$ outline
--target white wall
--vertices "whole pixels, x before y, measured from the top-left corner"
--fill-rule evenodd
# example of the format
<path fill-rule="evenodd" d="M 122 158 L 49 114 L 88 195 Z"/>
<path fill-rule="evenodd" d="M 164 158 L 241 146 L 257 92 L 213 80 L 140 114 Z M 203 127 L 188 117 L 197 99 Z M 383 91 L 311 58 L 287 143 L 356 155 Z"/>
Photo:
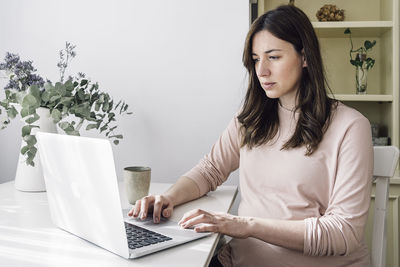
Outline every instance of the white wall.
<path fill-rule="evenodd" d="M 6 51 L 18 53 L 23 60 L 32 60 L 39 74 L 55 82 L 58 78 L 58 52 L 68 41 L 76 45 L 77 57 L 72 61 L 69 74 L 84 72 L 94 81 L 98 81 L 102 89 L 108 92 L 117 99 L 123 99 L 129 104 L 135 115 L 119 118 L 119 129 L 125 135 L 121 145 L 114 147 L 117 173 L 120 179 L 123 167 L 134 165 L 152 166 L 152 181 L 172 182 L 198 162 L 209 150 L 239 107 L 246 88 L 246 74 L 241 62 L 243 46 L 249 22 L 248 0 L 153 0 L 149 1 L 123 0 L 114 1 L 82 0 L 55 1 L 51 0 L 2 0 L 0 14 L 1 35 L 0 56 L 3 61 Z M 13 120 L 11 126 L 0 132 L 0 183 L 14 178 L 21 139 L 20 134 L 21 122 Z M 237 184 L 239 179 L 235 173 L 228 183 Z M 82 136 L 101 136 L 95 133 L 87 133 L 83 131 Z M 6 80 L 0 78 L 0 88 L 4 87 Z"/>

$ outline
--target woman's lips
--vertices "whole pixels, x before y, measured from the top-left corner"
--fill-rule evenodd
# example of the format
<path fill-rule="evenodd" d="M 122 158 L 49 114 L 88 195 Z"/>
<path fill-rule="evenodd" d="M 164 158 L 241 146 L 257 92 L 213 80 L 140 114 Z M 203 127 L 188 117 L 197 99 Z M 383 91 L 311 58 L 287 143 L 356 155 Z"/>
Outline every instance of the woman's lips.
<path fill-rule="evenodd" d="M 275 84 L 274 82 L 265 82 L 263 83 L 262 84 L 264 89 L 267 90 L 271 89 Z"/>

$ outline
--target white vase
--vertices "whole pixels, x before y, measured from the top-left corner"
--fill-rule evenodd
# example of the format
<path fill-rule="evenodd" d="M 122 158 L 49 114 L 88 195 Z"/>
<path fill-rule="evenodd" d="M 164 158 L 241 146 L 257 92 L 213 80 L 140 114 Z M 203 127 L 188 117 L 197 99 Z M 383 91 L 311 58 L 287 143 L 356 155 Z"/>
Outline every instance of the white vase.
<path fill-rule="evenodd" d="M 42 192 L 46 191 L 46 189 L 40 160 L 39 151 L 37 151 L 34 161 L 35 166 L 31 166 L 26 164 L 26 157 L 20 153 L 19 154 L 18 164 L 16 173 L 15 182 L 15 187 L 17 190 L 29 192 Z M 49 109 L 40 107 L 35 112 L 40 116 L 39 120 L 33 123 L 41 128 L 32 128 L 31 134 L 35 135 L 39 131 L 44 132 L 57 133 L 57 128 L 50 116 L 50 112 Z M 21 148 L 27 144 L 22 140 Z"/>

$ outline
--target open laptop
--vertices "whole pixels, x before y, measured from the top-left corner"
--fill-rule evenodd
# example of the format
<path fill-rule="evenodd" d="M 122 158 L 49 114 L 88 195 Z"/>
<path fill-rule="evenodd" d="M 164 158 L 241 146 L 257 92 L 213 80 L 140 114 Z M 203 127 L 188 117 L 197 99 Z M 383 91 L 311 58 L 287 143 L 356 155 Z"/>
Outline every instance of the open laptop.
<path fill-rule="evenodd" d="M 186 230 L 178 226 L 176 222 L 163 219 L 160 224 L 154 224 L 151 218 L 143 221 L 126 217 L 126 211 L 122 211 L 111 145 L 108 140 L 102 139 L 37 132 L 36 136 L 38 141 L 38 148 L 46 185 L 47 194 L 51 217 L 55 225 L 64 230 L 125 258 L 135 258 L 168 248 L 210 235 L 212 233 L 197 233 L 190 229 Z"/>

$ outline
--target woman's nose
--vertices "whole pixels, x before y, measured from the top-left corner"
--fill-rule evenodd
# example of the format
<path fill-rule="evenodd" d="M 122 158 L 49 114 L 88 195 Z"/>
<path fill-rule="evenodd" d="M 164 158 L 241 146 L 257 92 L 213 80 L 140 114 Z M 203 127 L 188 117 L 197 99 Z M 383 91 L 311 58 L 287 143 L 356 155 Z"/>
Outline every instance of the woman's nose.
<path fill-rule="evenodd" d="M 271 73 L 270 68 L 268 62 L 262 60 L 257 64 L 256 68 L 257 76 L 262 76 L 266 77 L 270 76 Z"/>

